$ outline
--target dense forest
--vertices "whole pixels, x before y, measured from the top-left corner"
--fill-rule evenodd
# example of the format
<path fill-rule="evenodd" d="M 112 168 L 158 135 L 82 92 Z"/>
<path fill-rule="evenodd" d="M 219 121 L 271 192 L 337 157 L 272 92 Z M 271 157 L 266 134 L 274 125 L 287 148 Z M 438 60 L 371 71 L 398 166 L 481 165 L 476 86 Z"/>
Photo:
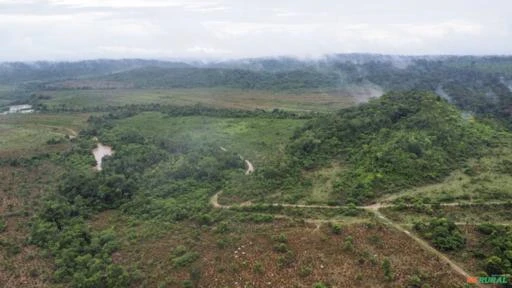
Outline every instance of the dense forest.
<path fill-rule="evenodd" d="M 511 116 L 512 94 L 511 89 L 512 71 L 507 64 L 511 61 L 510 57 L 474 57 L 438 56 L 424 57 L 346 54 L 348 55 L 330 55 L 317 60 L 300 60 L 291 58 L 257 59 L 206 63 L 194 62 L 186 63 L 138 60 L 105 60 L 59 63 L 44 62 L 31 64 L 19 63 L 4 63 L 0 65 L 0 83 L 17 87 L 10 94 L 16 94 L 19 103 L 21 98 L 28 102 L 31 95 L 37 95 L 37 91 L 68 89 L 113 89 L 127 87 L 142 89 L 158 88 L 163 89 L 177 88 L 218 87 L 276 91 L 285 90 L 297 91 L 310 89 L 335 90 L 351 85 L 364 85 L 370 83 L 380 86 L 384 91 L 407 91 L 412 89 L 436 92 L 464 111 L 487 117 L 495 117 L 510 123 Z"/>

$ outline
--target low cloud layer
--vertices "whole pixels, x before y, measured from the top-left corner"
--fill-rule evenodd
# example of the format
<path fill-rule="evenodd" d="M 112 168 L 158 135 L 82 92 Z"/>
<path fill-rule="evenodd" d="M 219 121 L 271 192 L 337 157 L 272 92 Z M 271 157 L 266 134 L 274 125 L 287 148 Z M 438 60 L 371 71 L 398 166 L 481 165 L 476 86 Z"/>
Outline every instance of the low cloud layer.
<path fill-rule="evenodd" d="M 198 59 L 251 57 L 285 55 L 304 57 L 316 57 L 329 53 L 349 53 L 354 52 L 400 54 L 512 54 L 511 21 L 508 14 L 512 7 L 512 2 L 506 1 L 461 1 L 436 0 L 430 1 L 330 1 L 295 1 L 173 0 L 169 1 L 159 0 L 0 0 L 0 36 L 3 40 L 0 46 L 0 61 L 35 60 L 72 60 L 96 58 L 194 58 Z"/>

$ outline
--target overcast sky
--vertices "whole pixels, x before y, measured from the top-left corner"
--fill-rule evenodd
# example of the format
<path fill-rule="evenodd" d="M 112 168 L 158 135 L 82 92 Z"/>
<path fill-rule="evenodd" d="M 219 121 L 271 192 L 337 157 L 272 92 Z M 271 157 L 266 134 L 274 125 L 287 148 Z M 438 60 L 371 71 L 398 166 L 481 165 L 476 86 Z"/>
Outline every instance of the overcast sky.
<path fill-rule="evenodd" d="M 271 0 L 246 1 L 242 0 L 169 0 L 0 0 L 0 61 L 29 60 L 72 60 L 98 58 L 233 58 L 284 55 L 293 55 L 303 57 L 316 57 L 329 53 L 350 53 L 355 52 L 393 54 L 512 54 L 512 1 L 502 0 L 399 0 L 361 0 L 357 1 L 329 0 L 295 0 L 291 1 Z"/>

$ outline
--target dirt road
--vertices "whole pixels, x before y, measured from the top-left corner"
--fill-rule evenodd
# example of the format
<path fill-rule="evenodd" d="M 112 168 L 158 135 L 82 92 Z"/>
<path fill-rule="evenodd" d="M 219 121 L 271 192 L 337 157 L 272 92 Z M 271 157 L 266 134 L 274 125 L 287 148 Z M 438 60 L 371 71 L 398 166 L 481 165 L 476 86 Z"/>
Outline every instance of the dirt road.
<path fill-rule="evenodd" d="M 239 156 L 242 161 L 243 159 L 246 166 L 246 170 L 245 175 L 248 175 L 254 172 L 255 170 L 255 169 L 252 163 L 248 160 L 244 159 L 242 155 L 239 155 Z M 221 146 L 218 147 L 224 152 L 226 152 L 229 150 Z"/>
<path fill-rule="evenodd" d="M 427 242 L 418 237 L 414 234 L 409 231 L 398 224 L 392 221 L 383 215 L 379 210 L 379 206 L 374 205 L 370 206 L 362 207 L 366 210 L 371 212 L 382 222 L 390 226 L 399 231 L 404 233 L 419 244 L 422 248 L 435 255 L 442 261 L 446 263 L 456 272 L 462 276 L 466 278 L 471 276 L 461 267 L 454 262 L 441 252 L 434 248 Z M 476 287 L 484 287 L 481 285 L 477 284 Z"/>
<path fill-rule="evenodd" d="M 365 206 L 358 206 L 357 208 L 366 210 L 374 214 L 378 220 L 391 227 L 405 234 L 419 244 L 424 249 L 438 257 L 443 262 L 449 265 L 457 273 L 465 278 L 472 276 L 441 252 L 434 248 L 427 242 L 418 237 L 414 234 L 388 218 L 378 210 L 382 208 L 397 206 L 392 204 L 388 204 L 376 203 L 376 204 Z M 271 203 L 270 206 L 277 206 L 299 208 L 319 208 L 330 209 L 345 208 L 349 206 L 308 205 L 279 203 Z M 222 205 L 218 203 L 218 198 L 222 191 L 220 191 L 210 198 L 210 203 L 214 208 L 225 209 L 229 209 L 234 206 L 229 205 Z M 322 223 L 327 220 L 315 219 L 308 219 L 308 223 L 313 223 L 317 226 L 313 231 L 318 231 Z M 445 203 L 440 206 L 478 205 L 478 203 Z M 253 206 L 252 202 L 249 201 L 237 206 Z M 502 202 L 496 202 L 492 204 L 506 204 Z M 482 285 L 476 284 L 477 287 L 483 287 Z"/>
<path fill-rule="evenodd" d="M 245 175 L 248 175 L 254 172 L 255 171 L 254 167 L 250 161 L 246 160 L 245 159 L 245 163 L 247 167 L 247 169 L 245 173 Z"/>

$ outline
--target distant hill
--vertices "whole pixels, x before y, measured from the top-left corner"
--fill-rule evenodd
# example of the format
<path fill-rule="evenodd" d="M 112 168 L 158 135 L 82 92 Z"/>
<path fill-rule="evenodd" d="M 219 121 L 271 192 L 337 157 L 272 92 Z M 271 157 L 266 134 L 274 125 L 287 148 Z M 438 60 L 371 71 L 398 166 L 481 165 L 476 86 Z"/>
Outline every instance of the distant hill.
<path fill-rule="evenodd" d="M 0 84 L 18 87 L 18 95 L 24 99 L 33 92 L 39 90 L 80 89 L 136 89 L 156 88 L 161 89 L 226 87 L 248 89 L 289 90 L 314 89 L 333 90 L 348 86 L 378 85 L 383 91 L 401 91 L 418 90 L 434 92 L 466 111 L 485 117 L 495 117 L 512 123 L 512 57 L 506 56 L 413 56 L 366 54 L 333 54 L 316 59 L 302 59 L 287 57 L 261 58 L 222 61 L 202 62 L 197 61 L 177 62 L 135 59 L 123 60 L 94 60 L 71 62 L 0 63 Z"/>
<path fill-rule="evenodd" d="M 219 68 L 177 68 L 145 67 L 124 72 L 113 74 L 106 77 L 107 80 L 129 83 L 138 88 L 182 88 L 205 87 L 232 87 L 250 89 L 298 89 L 328 87 L 335 87 L 339 84 L 340 78 L 339 74 L 332 71 L 328 72 L 320 72 L 312 69 L 306 70 L 296 70 L 276 72 L 245 70 L 241 69 Z"/>
<path fill-rule="evenodd" d="M 184 63 L 160 61 L 156 60 L 129 59 L 121 60 L 114 60 L 100 59 L 98 60 L 92 60 L 73 62 L 50 62 L 46 61 L 34 62 L 8 62 L 0 63 L 0 84 L 18 84 L 29 81 L 51 81 L 65 79 L 72 79 L 110 74 L 148 66 L 165 67 L 169 68 L 174 67 L 186 67 L 190 66 Z"/>

